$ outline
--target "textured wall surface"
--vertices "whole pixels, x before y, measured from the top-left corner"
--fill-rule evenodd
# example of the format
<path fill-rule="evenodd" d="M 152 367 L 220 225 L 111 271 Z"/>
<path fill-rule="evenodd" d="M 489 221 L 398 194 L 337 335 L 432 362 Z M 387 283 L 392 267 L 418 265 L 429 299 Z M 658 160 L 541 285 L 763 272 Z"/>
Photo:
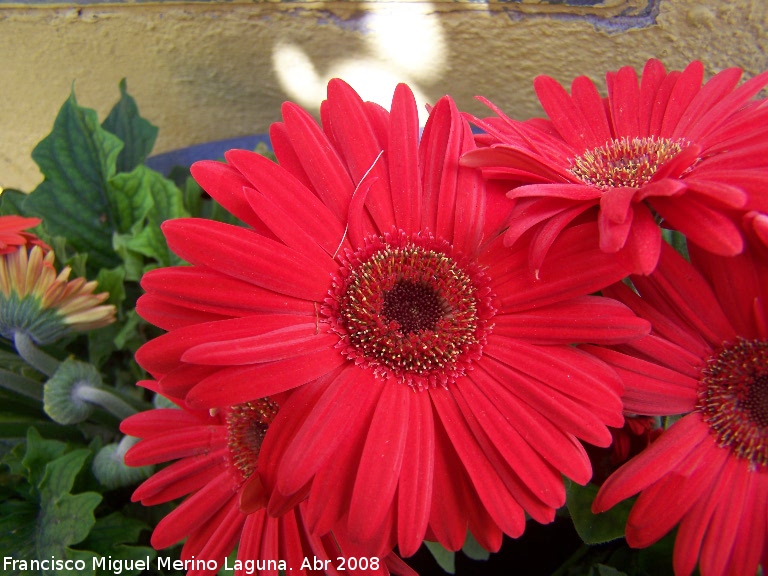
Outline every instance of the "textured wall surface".
<path fill-rule="evenodd" d="M 40 0 L 32 4 L 0 3 L 0 186 L 30 190 L 42 179 L 30 156 L 33 146 L 49 132 L 58 109 L 74 86 L 79 103 L 97 110 L 102 119 L 119 96 L 118 83 L 124 77 L 144 116 L 161 128 L 156 153 L 196 143 L 265 131 L 279 116 L 281 102 L 289 98 L 316 110 L 329 77 L 343 76 L 367 98 L 386 105 L 395 82 L 408 81 L 425 103 L 449 92 L 463 109 L 480 114 L 483 109 L 472 97 L 483 94 L 517 118 L 541 114 L 531 83 L 536 74 L 549 74 L 566 83 L 578 75 L 588 75 L 602 84 L 604 72 L 626 64 L 641 66 L 650 56 L 662 59 L 669 68 L 681 68 L 694 58 L 704 60 L 708 75 L 730 66 L 741 66 L 748 77 L 768 68 L 768 3 L 763 0 L 567 0 L 500 2 L 205 2 L 53 4 Z"/>

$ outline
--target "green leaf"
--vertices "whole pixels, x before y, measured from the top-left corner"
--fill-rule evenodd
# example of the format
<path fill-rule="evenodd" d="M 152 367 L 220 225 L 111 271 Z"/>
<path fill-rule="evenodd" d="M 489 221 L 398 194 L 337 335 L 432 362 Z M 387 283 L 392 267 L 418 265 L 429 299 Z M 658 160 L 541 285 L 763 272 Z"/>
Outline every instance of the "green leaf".
<path fill-rule="evenodd" d="M 120 82 L 119 87 L 122 96 L 102 124 L 102 128 L 115 135 L 123 142 L 124 146 L 117 159 L 117 172 L 129 172 L 144 162 L 154 146 L 158 132 L 158 128 L 140 116 L 135 101 L 127 92 L 127 81 L 123 78 Z"/>
<path fill-rule="evenodd" d="M 455 574 L 455 553 L 444 548 L 443 546 L 436 542 L 423 541 L 424 543 L 432 555 L 439 566 L 446 572 L 450 574 Z"/>
<path fill-rule="evenodd" d="M 172 182 L 151 169 L 141 166 L 131 173 L 132 180 L 144 189 L 151 200 L 152 206 L 146 216 L 146 226 L 135 234 L 126 244 L 129 249 L 153 259 L 161 266 L 181 265 L 181 261 L 169 249 L 159 226 L 166 220 L 188 216 L 183 204 L 182 193 Z M 118 188 L 126 183 L 116 177 L 114 185 Z"/>
<path fill-rule="evenodd" d="M 113 561 L 118 560 L 125 562 L 133 560 L 143 560 L 149 556 L 151 562 L 156 556 L 156 551 L 150 547 L 130 545 L 137 541 L 141 532 L 150 528 L 145 523 L 137 519 L 129 518 L 118 512 L 115 512 L 105 517 L 99 518 L 88 537 L 81 545 L 84 549 L 92 550 L 102 557 L 111 557 Z M 141 570 L 123 570 L 122 574 L 126 575 L 137 574 Z M 113 574 L 113 571 L 99 569 L 97 573 Z"/>
<path fill-rule="evenodd" d="M 462 548 L 462 552 L 468 557 L 474 560 L 483 561 L 489 560 L 490 552 L 486 550 L 477 542 L 472 533 L 468 531 L 465 542 Z"/>
<path fill-rule="evenodd" d="M 42 558 L 54 556 L 59 558 L 70 557 L 68 547 L 83 541 L 88 535 L 95 523 L 94 510 L 102 500 L 102 496 L 95 492 L 85 492 L 74 495 L 70 494 L 76 478 L 86 461 L 91 455 L 91 450 L 78 448 L 52 461 L 47 464 L 45 474 L 38 488 L 40 497 L 40 512 L 37 523 L 37 557 Z"/>
<path fill-rule="evenodd" d="M 83 559 L 87 568 L 78 574 L 93 574 L 90 560 L 96 556 L 93 552 L 70 548 L 86 539 L 95 522 L 94 511 L 103 498 L 97 492 L 86 492 L 71 494 L 75 481 L 87 460 L 91 457 L 91 449 L 68 450 L 68 446 L 62 442 L 43 439 L 36 430 L 30 429 L 27 436 L 26 452 L 21 460 L 21 466 L 14 465 L 14 460 L 18 461 L 20 446 L 7 456 L 4 463 L 25 480 L 18 480 L 16 486 L 16 497 L 6 498 L 0 506 L 2 520 L 0 526 L 3 530 L 2 548 L 4 555 L 21 560 L 40 559 L 53 557 L 59 559 Z M 45 573 L 58 576 L 75 575 L 74 571 L 54 569 Z"/>
<path fill-rule="evenodd" d="M 0 195 L 0 215 L 24 215 L 22 205 L 27 196 L 24 192 L 12 189 L 3 189 Z"/>
<path fill-rule="evenodd" d="M 51 133 L 35 147 L 31 154 L 46 179 L 23 201 L 25 213 L 43 218 L 47 231 L 52 235 L 64 236 L 75 250 L 89 255 L 88 264 L 94 275 L 100 268 L 117 266 L 120 262 L 112 247 L 112 233 L 115 228 L 114 215 L 110 212 L 108 180 L 115 174 L 117 157 L 122 147 L 122 141 L 100 127 L 95 110 L 79 107 L 73 92 L 60 110 Z"/>
<path fill-rule="evenodd" d="M 618 504 L 608 511 L 600 514 L 593 514 L 590 508 L 599 489 L 596 485 L 592 484 L 582 487 L 574 482 L 570 482 L 567 491 L 566 503 L 577 533 L 586 544 L 600 544 L 612 541 L 623 537 L 627 518 L 632 505 L 632 501 L 625 501 Z"/>
<path fill-rule="evenodd" d="M 148 173 L 153 171 L 141 166 L 130 172 L 117 174 L 111 179 L 109 201 L 111 210 L 114 215 L 115 231 L 122 234 L 131 232 L 138 224 L 142 223 L 153 206 L 153 200 L 150 190 L 150 184 L 148 180 Z"/>
<path fill-rule="evenodd" d="M 133 351 L 137 350 L 139 346 L 145 342 L 141 336 L 139 328 L 144 321 L 135 310 L 131 310 L 127 315 L 126 321 L 118 333 L 114 338 L 114 344 L 118 350 L 128 349 Z"/>
<path fill-rule="evenodd" d="M 45 468 L 48 462 L 55 459 L 64 454 L 66 448 L 66 444 L 60 441 L 43 439 L 35 428 L 30 428 L 27 433 L 26 453 L 23 458 L 22 463 L 23 467 L 26 471 L 25 475 L 33 486 L 38 486 L 45 474 Z"/>

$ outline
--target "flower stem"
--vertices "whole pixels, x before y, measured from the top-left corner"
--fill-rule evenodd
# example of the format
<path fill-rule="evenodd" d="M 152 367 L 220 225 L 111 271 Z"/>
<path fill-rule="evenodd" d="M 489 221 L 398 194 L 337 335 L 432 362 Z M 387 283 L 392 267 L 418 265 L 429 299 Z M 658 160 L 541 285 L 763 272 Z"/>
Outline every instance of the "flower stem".
<path fill-rule="evenodd" d="M 39 401 L 43 401 L 43 390 L 41 384 L 18 374 L 5 370 L 0 369 L 0 387 L 31 399 Z"/>
<path fill-rule="evenodd" d="M 137 443 L 140 439 L 136 437 L 125 435 L 120 441 L 114 454 L 114 458 L 121 463 L 123 463 L 125 454 L 131 447 Z"/>
<path fill-rule="evenodd" d="M 36 347 L 32 340 L 25 332 L 19 330 L 14 333 L 14 345 L 19 355 L 30 365 L 47 376 L 52 376 L 56 371 L 60 364 L 60 362 Z"/>
<path fill-rule="evenodd" d="M 120 398 L 108 390 L 91 386 L 84 383 L 75 388 L 73 396 L 78 399 L 99 406 L 121 420 L 136 413 L 137 410 Z"/>

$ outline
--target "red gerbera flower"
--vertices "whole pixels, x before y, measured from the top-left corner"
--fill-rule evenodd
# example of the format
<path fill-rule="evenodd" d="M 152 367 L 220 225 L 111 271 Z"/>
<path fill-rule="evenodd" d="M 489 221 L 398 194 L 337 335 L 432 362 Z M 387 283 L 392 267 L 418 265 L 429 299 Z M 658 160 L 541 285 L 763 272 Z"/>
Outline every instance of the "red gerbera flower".
<path fill-rule="evenodd" d="M 758 564 L 768 562 L 768 308 L 768 268 L 749 251 L 732 258 L 718 257 L 692 247 L 692 257 L 701 273 L 665 244 L 658 267 L 652 276 L 635 279 L 639 296 L 623 285 L 607 290 L 654 324 L 650 336 L 613 349 L 590 348 L 594 354 L 614 366 L 626 382 L 625 403 L 628 411 L 661 416 L 684 414 L 647 449 L 613 474 L 603 485 L 592 507 L 601 512 L 636 493 L 641 493 L 630 514 L 625 532 L 628 543 L 635 547 L 649 546 L 679 523 L 674 550 L 674 570 L 677 575 L 689 575 L 698 563 L 702 576 L 755 574 Z"/>
<path fill-rule="evenodd" d="M 29 232 L 24 232 L 25 229 L 34 227 L 40 224 L 41 220 L 37 218 L 30 218 L 13 215 L 0 216 L 0 255 L 16 252 L 18 247 L 23 246 L 30 248 L 34 246 L 40 246 L 44 254 L 51 249 L 34 234 Z"/>
<path fill-rule="evenodd" d="M 142 439 L 126 453 L 125 462 L 132 467 L 174 462 L 156 473 L 136 489 L 132 499 L 148 506 L 168 502 L 183 496 L 188 497 L 157 525 L 152 535 L 152 545 L 159 550 L 185 539 L 181 555 L 188 575 L 217 573 L 232 550 L 237 546 L 237 562 L 228 562 L 237 576 L 248 574 L 278 574 L 278 570 L 307 575 L 321 565 L 324 573 L 336 575 L 350 573 L 387 575 L 391 567 L 397 574 L 415 574 L 396 555 L 390 554 L 385 558 L 366 558 L 365 570 L 346 564 L 339 572 L 340 558 L 351 553 L 357 562 L 361 555 L 355 555 L 356 549 L 334 533 L 319 538 L 307 530 L 301 505 L 278 518 L 271 518 L 263 508 L 246 515 L 238 508 L 242 485 L 256 470 L 262 441 L 279 407 L 273 399 L 262 399 L 225 408 L 214 412 L 191 409 L 180 401 L 180 408 L 160 408 L 133 415 L 122 422 L 120 431 Z M 143 382 L 146 387 L 155 388 L 155 382 Z"/>
<path fill-rule="evenodd" d="M 648 60 L 639 83 L 635 70 L 629 66 L 607 75 L 608 98 L 601 98 L 594 84 L 585 76 L 574 79 L 570 94 L 552 78 L 540 76 L 533 83 L 549 120 L 513 121 L 488 102 L 498 117 L 474 121 L 488 133 L 478 139 L 489 146 L 469 153 L 462 159 L 465 165 L 483 167 L 487 177 L 505 179 L 512 188 L 507 195 L 517 201 L 505 242 L 513 245 L 529 228 L 537 231 L 531 247 L 531 264 L 538 270 L 553 239 L 575 219 L 590 210 L 600 226 L 600 249 L 613 253 L 625 249 L 631 253 L 638 273 L 650 273 L 657 263 L 661 240 L 657 222 L 683 233 L 693 243 L 716 254 L 733 255 L 742 252 L 741 215 L 752 210 L 768 212 L 764 181 L 768 175 L 768 107 L 748 102 L 768 81 L 768 71 L 735 88 L 742 73 L 738 68 L 725 69 L 702 86 L 703 66 L 700 62 L 693 62 L 684 70 L 667 73 L 659 60 Z M 749 220 L 746 225 L 754 223 L 765 234 L 765 222 Z"/>
<path fill-rule="evenodd" d="M 192 219 L 170 221 L 163 226 L 170 248 L 193 266 L 156 270 L 144 276 L 140 314 L 170 332 L 143 346 L 136 358 L 159 379 L 160 389 L 183 395 L 195 407 L 227 406 L 295 388 L 265 436 L 257 478 L 243 496 L 246 509 L 270 495 L 269 512 L 279 514 L 307 498 L 305 518 L 312 533 L 322 534 L 340 523 L 353 541 L 365 544 L 371 555 L 397 544 L 404 555 L 415 553 L 425 536 L 455 550 L 462 546 L 468 527 L 485 549 L 498 550 L 503 533 L 519 537 L 528 515 L 547 523 L 566 499 L 561 474 L 585 484 L 591 475 L 589 461 L 577 438 L 605 446 L 611 440 L 607 425 L 621 426 L 620 381 L 606 366 L 569 345 L 574 342 L 617 342 L 643 334 L 649 327 L 616 301 L 585 295 L 625 276 L 626 265 L 597 250 L 595 224 L 571 228 L 552 246 L 553 272 L 536 280 L 525 265 L 525 252 L 505 249 L 495 223 L 486 218 L 482 180 L 476 170 L 459 167 L 459 156 L 475 146 L 470 129 L 448 97 L 435 104 L 420 141 L 414 97 L 405 85 L 396 90 L 391 113 L 363 101 L 349 86 L 335 79 L 321 110 L 322 128 L 296 104 L 283 106 L 284 122 L 271 127 L 272 140 L 280 165 L 247 151 L 230 151 L 226 163 L 201 162 L 191 170 L 204 189 L 254 229 Z"/>

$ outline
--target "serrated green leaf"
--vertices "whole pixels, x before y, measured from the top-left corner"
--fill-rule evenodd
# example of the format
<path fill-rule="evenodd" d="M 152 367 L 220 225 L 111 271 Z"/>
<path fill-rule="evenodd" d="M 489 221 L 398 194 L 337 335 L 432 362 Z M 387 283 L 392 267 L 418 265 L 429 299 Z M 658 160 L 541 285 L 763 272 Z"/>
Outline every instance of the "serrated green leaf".
<path fill-rule="evenodd" d="M 89 558 L 94 557 L 92 553 L 71 550 L 70 546 L 82 542 L 88 535 L 95 523 L 94 511 L 101 501 L 103 496 L 95 492 L 84 492 L 76 494 L 70 494 L 76 478 L 86 461 L 91 455 L 91 450 L 78 448 L 52 461 L 47 464 L 45 474 L 38 487 L 40 498 L 40 511 L 37 522 L 36 539 L 37 558 L 55 557 L 60 558 L 69 558 L 80 557 L 84 554 Z"/>
<path fill-rule="evenodd" d="M 62 455 L 66 449 L 66 443 L 55 440 L 43 439 L 35 428 L 30 428 L 27 433 L 26 452 L 23 458 L 22 463 L 23 467 L 26 472 L 25 476 L 29 481 L 32 486 L 37 487 L 44 477 L 47 464 Z"/>
<path fill-rule="evenodd" d="M 153 170 L 142 166 L 136 169 L 132 174 L 134 178 L 138 179 L 148 195 L 151 199 L 152 205 L 146 216 L 146 225 L 127 241 L 126 246 L 131 250 L 153 259 L 161 266 L 169 266 L 182 263 L 170 250 L 160 229 L 160 225 L 166 220 L 188 216 L 184 207 L 182 193 L 172 182 Z"/>
<path fill-rule="evenodd" d="M 455 553 L 444 548 L 441 544 L 434 542 L 424 541 L 424 543 L 432 555 L 439 566 L 446 572 L 450 574 L 455 574 Z"/>
<path fill-rule="evenodd" d="M 18 190 L 10 189 L 3 189 L 0 195 L 0 215 L 24 215 L 22 205 L 27 196 L 27 194 Z"/>
<path fill-rule="evenodd" d="M 122 141 L 99 126 L 96 111 L 78 106 L 73 92 L 60 110 L 51 133 L 36 146 L 31 154 L 46 179 L 22 203 L 25 213 L 43 218 L 46 228 L 51 235 L 65 236 L 75 251 L 89 254 L 88 264 L 94 275 L 101 268 L 118 266 L 119 259 L 112 249 L 112 233 L 116 226 L 109 205 L 109 179 L 115 174 L 117 157 L 122 147 Z"/>
<path fill-rule="evenodd" d="M 127 315 L 126 320 L 124 324 L 118 333 L 114 338 L 114 344 L 118 350 L 122 350 L 126 349 L 134 351 L 145 341 L 140 335 L 138 328 L 144 321 L 135 310 L 131 310 Z"/>
<path fill-rule="evenodd" d="M 113 246 L 116 254 L 118 254 L 122 261 L 122 267 L 125 272 L 125 280 L 128 281 L 138 282 L 142 277 L 144 266 L 144 257 L 139 253 L 129 248 L 128 245 L 133 238 L 132 234 L 115 234 L 113 237 Z"/>
<path fill-rule="evenodd" d="M 124 267 L 120 266 L 113 269 L 104 269 L 100 270 L 96 278 L 98 285 L 97 292 L 109 292 L 109 298 L 106 303 L 112 304 L 119 308 L 126 296 L 124 284 L 125 280 L 125 272 Z"/>
<path fill-rule="evenodd" d="M 608 511 L 598 514 L 593 514 L 591 510 L 592 503 L 597 494 L 599 487 L 591 483 L 586 486 L 580 486 L 574 482 L 570 482 L 566 494 L 566 504 L 576 530 L 583 541 L 587 544 L 603 544 L 623 537 L 627 518 L 632 505 L 632 501 L 625 501 L 618 504 Z"/>
<path fill-rule="evenodd" d="M 158 132 L 158 128 L 140 116 L 135 100 L 128 94 L 126 81 L 123 77 L 119 85 L 121 97 L 102 124 L 103 128 L 116 136 L 123 142 L 124 146 L 117 159 L 117 172 L 129 172 L 144 162 L 154 146 Z"/>
<path fill-rule="evenodd" d="M 68 446 L 61 442 L 43 439 L 33 428 L 27 434 L 26 452 L 21 460 L 21 466 L 13 466 L 12 459 L 18 460 L 19 447 L 4 462 L 27 480 L 16 483 L 16 497 L 6 498 L 0 506 L 0 526 L 3 530 L 2 548 L 4 555 L 21 560 L 50 558 L 63 559 L 83 559 L 87 569 L 79 572 L 53 568 L 45 573 L 60 576 L 92 574 L 91 560 L 96 555 L 91 551 L 75 550 L 70 547 L 84 541 L 95 522 L 93 512 L 101 501 L 101 495 L 94 492 L 70 493 L 82 468 L 91 455 L 91 450 L 85 449 L 68 451 Z M 16 570 L 20 574 L 31 574 L 33 572 Z"/>
<path fill-rule="evenodd" d="M 114 215 L 116 233 L 126 234 L 132 231 L 136 225 L 142 223 L 153 206 L 153 200 L 147 174 L 151 170 L 141 166 L 131 171 L 117 174 L 110 181 L 110 188 L 109 201 L 111 210 Z"/>
<path fill-rule="evenodd" d="M 95 552 L 102 557 L 110 557 L 114 560 L 128 561 L 133 560 L 144 560 L 148 555 L 152 561 L 157 554 L 154 549 L 144 546 L 135 546 L 129 545 L 137 541 L 142 530 L 148 530 L 149 526 L 137 519 L 129 518 L 118 512 L 115 512 L 105 517 L 99 518 L 88 537 L 82 544 L 82 548 Z M 126 575 L 137 574 L 141 570 L 123 570 L 122 574 Z M 99 570 L 98 573 L 111 574 L 109 570 Z"/>

